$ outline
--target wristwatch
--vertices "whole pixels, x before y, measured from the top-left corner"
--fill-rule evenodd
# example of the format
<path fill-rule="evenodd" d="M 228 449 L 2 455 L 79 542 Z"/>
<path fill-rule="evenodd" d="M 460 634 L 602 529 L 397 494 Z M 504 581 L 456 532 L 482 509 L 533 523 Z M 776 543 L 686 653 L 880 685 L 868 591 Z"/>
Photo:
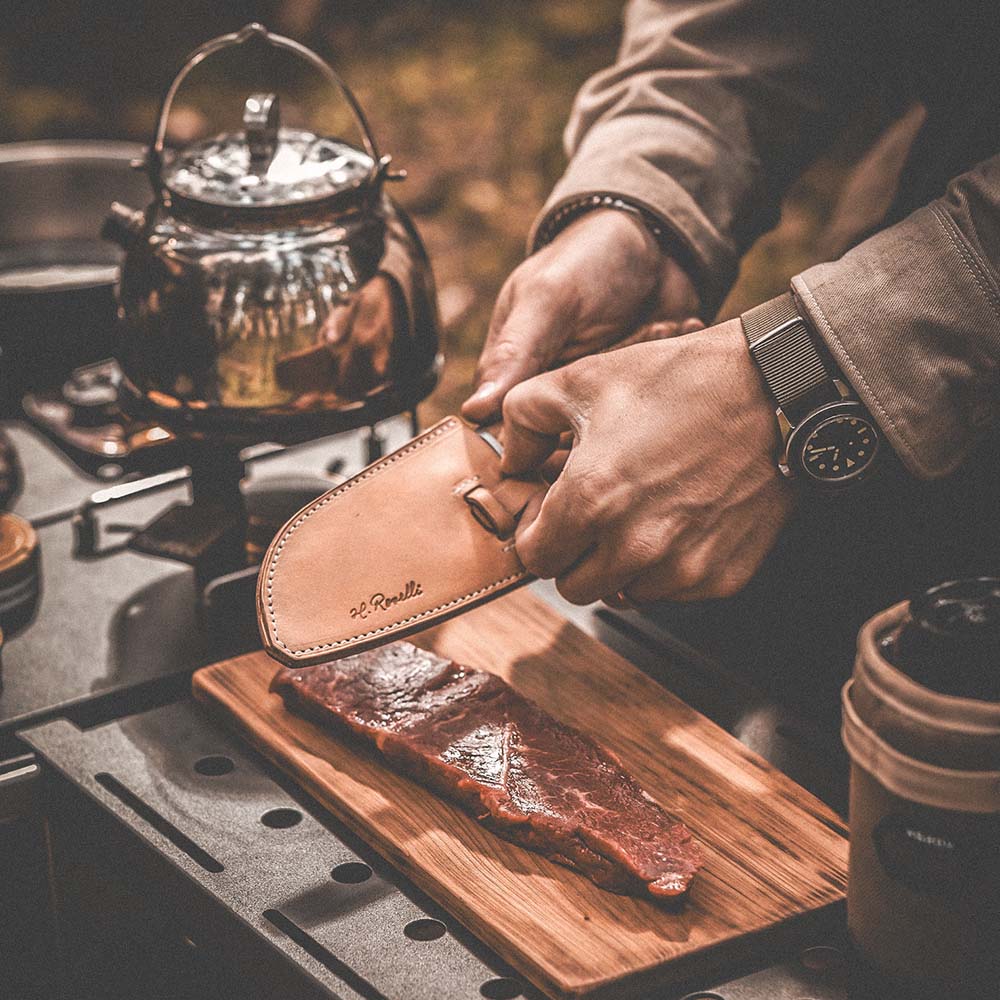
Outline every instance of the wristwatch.
<path fill-rule="evenodd" d="M 760 371 L 766 387 L 777 406 L 776 414 L 784 443 L 779 468 L 785 476 L 798 478 L 823 491 L 841 490 L 864 480 L 878 466 L 880 431 L 872 416 L 825 353 L 807 320 L 801 316 L 793 296 L 789 293 L 763 303 L 740 316 L 751 356 Z"/>

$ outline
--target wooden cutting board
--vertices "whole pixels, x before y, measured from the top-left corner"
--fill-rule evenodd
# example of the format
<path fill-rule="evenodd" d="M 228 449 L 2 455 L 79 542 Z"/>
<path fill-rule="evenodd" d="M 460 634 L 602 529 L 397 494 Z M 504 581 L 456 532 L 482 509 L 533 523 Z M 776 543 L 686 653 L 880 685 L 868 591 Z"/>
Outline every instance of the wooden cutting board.
<path fill-rule="evenodd" d="M 673 912 L 650 901 L 612 895 L 571 871 L 497 837 L 450 804 L 391 771 L 369 752 L 359 751 L 291 712 L 267 688 L 278 666 L 260 651 L 198 670 L 193 679 L 194 695 L 218 709 L 249 741 L 518 970 L 550 995 L 619 998 L 640 994 L 652 984 L 676 982 L 743 955 L 751 940 L 773 931 L 791 931 L 809 915 L 842 899 L 846 885 L 847 847 L 845 826 L 825 805 L 605 646 L 583 633 L 529 592 L 521 589 L 418 636 L 417 643 L 472 667 L 494 671 L 557 718 L 603 741 L 668 812 L 684 821 L 703 845 L 706 861 L 683 907 Z"/>

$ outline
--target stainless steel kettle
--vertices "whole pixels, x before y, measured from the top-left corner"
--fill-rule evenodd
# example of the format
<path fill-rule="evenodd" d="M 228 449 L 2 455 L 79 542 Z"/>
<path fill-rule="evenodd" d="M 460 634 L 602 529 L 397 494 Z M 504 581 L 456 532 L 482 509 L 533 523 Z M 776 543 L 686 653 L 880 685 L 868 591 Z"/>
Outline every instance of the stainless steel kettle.
<path fill-rule="evenodd" d="M 143 213 L 114 203 L 103 233 L 126 249 L 118 286 L 119 334 L 117 356 L 123 372 L 122 404 L 186 434 L 242 440 L 296 440 L 358 426 L 413 408 L 435 386 L 441 366 L 434 287 L 429 263 L 414 225 L 383 191 L 384 183 L 406 175 L 389 171 L 390 157 L 380 155 L 365 116 L 351 90 L 322 58 L 301 44 L 254 24 L 207 42 L 193 52 L 166 92 L 145 162 L 155 197 Z M 247 97 L 242 128 L 171 151 L 164 148 L 168 116 L 179 87 L 193 68 L 220 49 L 261 42 L 296 54 L 315 67 L 351 107 L 365 144 L 363 150 L 338 139 L 280 126 L 278 95 L 257 92 Z"/>

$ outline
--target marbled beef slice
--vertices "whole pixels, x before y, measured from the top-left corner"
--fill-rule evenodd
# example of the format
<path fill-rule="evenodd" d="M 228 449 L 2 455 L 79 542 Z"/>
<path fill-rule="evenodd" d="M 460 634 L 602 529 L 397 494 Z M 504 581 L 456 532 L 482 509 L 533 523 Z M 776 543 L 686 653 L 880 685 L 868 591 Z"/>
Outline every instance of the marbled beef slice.
<path fill-rule="evenodd" d="M 371 742 L 399 770 L 459 804 L 497 834 L 584 874 L 598 885 L 618 893 L 672 898 L 684 893 L 701 864 L 701 853 L 686 826 L 669 818 L 605 749 L 583 734 L 555 720 L 495 675 L 461 666 L 401 641 L 379 649 L 306 669 L 283 669 L 271 684 L 291 709 Z"/>

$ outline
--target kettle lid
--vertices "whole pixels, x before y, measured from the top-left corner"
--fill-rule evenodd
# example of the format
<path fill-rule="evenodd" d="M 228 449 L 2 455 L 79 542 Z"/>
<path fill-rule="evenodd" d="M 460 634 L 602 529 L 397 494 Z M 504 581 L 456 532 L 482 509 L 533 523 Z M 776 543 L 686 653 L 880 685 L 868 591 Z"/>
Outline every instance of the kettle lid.
<path fill-rule="evenodd" d="M 340 140 L 319 136 L 307 131 L 281 127 L 279 123 L 279 100 L 276 94 L 252 94 L 245 101 L 243 132 L 223 134 L 192 144 L 167 155 L 162 172 L 163 183 L 174 195 L 215 206 L 231 208 L 276 208 L 308 203 L 361 187 L 372 174 L 374 160 L 364 152 Z"/>
<path fill-rule="evenodd" d="M 160 198 L 169 195 L 214 209 L 285 209 L 308 205 L 331 198 L 352 197 L 354 192 L 378 190 L 383 180 L 403 179 L 405 172 L 389 172 L 389 156 L 380 156 L 370 128 L 356 97 L 331 67 L 313 51 L 288 38 L 270 33 L 261 25 L 253 22 L 239 31 L 210 40 L 192 52 L 164 96 L 145 163 L 153 188 Z M 281 126 L 277 94 L 253 93 L 245 101 L 242 132 L 229 132 L 174 150 L 165 149 L 166 123 L 178 88 L 193 68 L 221 49 L 244 44 L 255 39 L 290 52 L 311 63 L 344 98 L 352 112 L 363 139 L 364 150 L 337 139 Z"/>

